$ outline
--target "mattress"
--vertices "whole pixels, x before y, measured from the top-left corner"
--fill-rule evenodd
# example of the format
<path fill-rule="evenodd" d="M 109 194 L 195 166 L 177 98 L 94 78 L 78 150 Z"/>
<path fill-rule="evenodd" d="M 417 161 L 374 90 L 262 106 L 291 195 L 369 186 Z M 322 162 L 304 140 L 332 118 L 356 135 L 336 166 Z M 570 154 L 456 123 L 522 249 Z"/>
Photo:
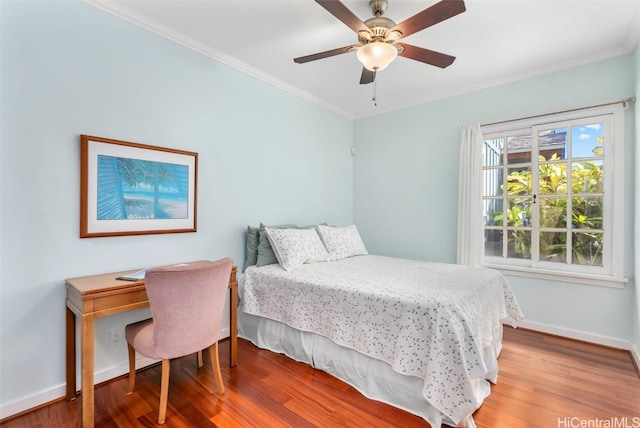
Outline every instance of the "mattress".
<path fill-rule="evenodd" d="M 506 280 L 498 271 L 487 269 L 366 255 L 331 262 L 307 264 L 285 272 L 278 264 L 248 268 L 239 280 L 240 316 L 240 335 L 260 346 L 308 363 L 350 383 L 368 397 L 380 400 L 417 414 L 436 427 L 443 423 L 458 426 L 473 426 L 472 414 L 490 392 L 489 383 L 497 381 L 497 357 L 500 351 L 502 322 L 517 323 L 522 314 Z M 362 369 L 381 364 L 385 367 L 387 381 L 372 380 L 371 373 L 382 373 L 381 369 Z M 369 373 L 359 379 L 352 379 L 354 368 L 344 364 L 360 357 L 355 372 Z M 403 394 L 393 390 L 401 383 Z M 385 384 L 395 386 L 383 393 Z"/>

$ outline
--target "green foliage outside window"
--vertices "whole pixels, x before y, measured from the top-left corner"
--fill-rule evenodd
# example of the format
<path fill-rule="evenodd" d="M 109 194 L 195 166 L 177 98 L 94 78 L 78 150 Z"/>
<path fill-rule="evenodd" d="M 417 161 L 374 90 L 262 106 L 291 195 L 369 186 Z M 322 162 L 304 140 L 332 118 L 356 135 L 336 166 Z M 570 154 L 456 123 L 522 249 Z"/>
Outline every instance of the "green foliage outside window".
<path fill-rule="evenodd" d="M 571 236 L 572 264 L 602 266 L 603 234 L 603 169 L 601 160 L 575 160 L 571 162 L 571 189 L 568 189 L 569 183 L 567 171 L 569 162 L 561 159 L 555 152 L 549 159 L 539 155 L 538 178 L 538 194 L 534 196 L 532 186 L 532 174 L 530 170 L 512 171 L 507 178 L 507 209 L 494 214 L 493 219 L 496 225 L 502 226 L 506 220 L 508 228 L 508 247 L 509 257 L 524 258 L 531 258 L 531 221 L 532 209 L 537 209 L 539 214 L 539 250 L 540 260 L 567 263 L 567 250 L 569 233 Z M 593 149 L 594 156 L 602 156 L 602 146 Z M 602 145 L 602 137 L 598 142 Z"/>

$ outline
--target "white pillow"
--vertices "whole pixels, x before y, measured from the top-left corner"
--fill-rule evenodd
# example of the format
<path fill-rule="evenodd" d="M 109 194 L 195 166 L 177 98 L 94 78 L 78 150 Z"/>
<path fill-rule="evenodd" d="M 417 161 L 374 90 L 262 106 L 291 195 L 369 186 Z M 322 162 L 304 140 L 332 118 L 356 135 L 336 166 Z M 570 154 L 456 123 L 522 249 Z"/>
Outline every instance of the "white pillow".
<path fill-rule="evenodd" d="M 324 245 L 329 253 L 329 259 L 333 261 L 357 255 L 367 255 L 368 253 L 363 243 L 355 225 L 351 225 L 346 227 L 334 227 L 319 225 L 316 227 Z"/>
<path fill-rule="evenodd" d="M 265 230 L 269 241 L 276 257 L 279 263 L 286 271 L 305 263 L 328 261 L 328 253 L 321 240 L 315 228 L 305 229 L 279 229 L 266 227 Z"/>

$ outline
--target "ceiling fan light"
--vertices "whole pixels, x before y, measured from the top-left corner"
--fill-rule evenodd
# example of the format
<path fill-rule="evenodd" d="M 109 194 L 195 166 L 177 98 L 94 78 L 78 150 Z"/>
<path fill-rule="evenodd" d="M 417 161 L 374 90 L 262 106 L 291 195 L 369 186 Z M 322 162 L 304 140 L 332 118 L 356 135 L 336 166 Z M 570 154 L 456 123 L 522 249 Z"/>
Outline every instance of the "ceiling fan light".
<path fill-rule="evenodd" d="M 358 48 L 357 53 L 357 58 L 364 66 L 366 68 L 371 71 L 382 71 L 395 59 L 398 53 L 396 47 L 388 43 L 375 41 L 364 45 Z"/>

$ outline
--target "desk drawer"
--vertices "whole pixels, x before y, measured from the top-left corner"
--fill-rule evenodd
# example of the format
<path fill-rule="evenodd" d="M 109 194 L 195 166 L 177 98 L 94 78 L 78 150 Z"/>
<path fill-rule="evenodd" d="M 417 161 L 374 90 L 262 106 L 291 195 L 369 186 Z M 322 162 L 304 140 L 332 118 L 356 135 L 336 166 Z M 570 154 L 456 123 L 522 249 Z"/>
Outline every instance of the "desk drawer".
<path fill-rule="evenodd" d="M 101 317 L 120 312 L 133 310 L 143 308 L 149 306 L 148 298 L 145 289 L 121 294 L 115 294 L 107 296 L 98 297 L 93 300 L 93 309 L 96 318 Z"/>

